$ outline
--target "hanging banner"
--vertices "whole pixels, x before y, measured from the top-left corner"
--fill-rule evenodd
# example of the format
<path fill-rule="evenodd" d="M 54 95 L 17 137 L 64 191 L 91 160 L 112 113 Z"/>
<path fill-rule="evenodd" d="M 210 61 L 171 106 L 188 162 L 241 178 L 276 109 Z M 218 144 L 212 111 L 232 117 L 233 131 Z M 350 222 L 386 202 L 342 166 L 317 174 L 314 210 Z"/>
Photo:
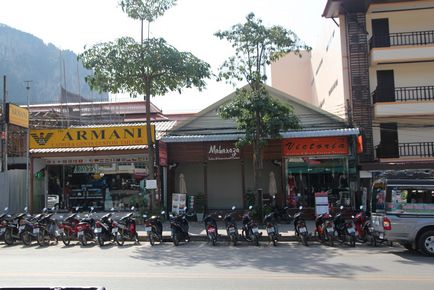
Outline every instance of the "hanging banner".
<path fill-rule="evenodd" d="M 282 144 L 283 144 L 282 152 L 284 156 L 298 156 L 321 155 L 335 155 L 337 154 L 342 155 L 346 155 L 349 153 L 348 142 L 348 137 L 344 136 L 340 136 L 338 137 L 325 137 L 303 138 L 298 138 L 284 139 Z"/>
<path fill-rule="evenodd" d="M 59 148 L 72 148 L 95 147 L 118 146 L 147 145 L 147 133 L 146 126 L 120 126 L 116 127 L 79 128 L 59 129 L 30 129 L 30 149 L 36 149 Z M 155 127 L 153 124 L 151 127 L 153 143 L 155 140 Z"/>

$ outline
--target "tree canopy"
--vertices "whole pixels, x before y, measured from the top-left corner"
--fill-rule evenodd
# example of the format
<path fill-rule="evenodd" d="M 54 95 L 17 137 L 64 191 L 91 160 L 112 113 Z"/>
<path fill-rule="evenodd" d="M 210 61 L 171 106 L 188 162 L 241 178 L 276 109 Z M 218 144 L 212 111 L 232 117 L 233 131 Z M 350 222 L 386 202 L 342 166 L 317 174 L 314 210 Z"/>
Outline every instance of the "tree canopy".
<path fill-rule="evenodd" d="M 111 42 L 97 44 L 85 51 L 79 56 L 86 68 L 93 70 L 94 74 L 87 77 L 87 81 L 93 89 L 101 91 L 108 91 L 113 93 L 126 92 L 133 94 L 145 95 L 149 89 L 151 96 L 159 96 L 175 90 L 181 91 L 182 88 L 196 87 L 200 90 L 206 86 L 205 78 L 210 78 L 210 65 L 202 61 L 189 52 L 181 52 L 169 44 L 162 38 L 153 38 L 144 40 L 143 45 L 137 42 L 132 38 L 128 37 L 124 37 Z"/>

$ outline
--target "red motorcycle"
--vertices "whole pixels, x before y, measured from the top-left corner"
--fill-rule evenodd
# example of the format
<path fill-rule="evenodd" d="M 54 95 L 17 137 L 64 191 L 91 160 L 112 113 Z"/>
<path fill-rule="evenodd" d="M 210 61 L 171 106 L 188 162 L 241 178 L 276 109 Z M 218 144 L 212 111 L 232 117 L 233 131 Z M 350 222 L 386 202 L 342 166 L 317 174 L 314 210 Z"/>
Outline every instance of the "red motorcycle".
<path fill-rule="evenodd" d="M 372 224 L 370 219 L 367 217 L 366 213 L 363 209 L 363 206 L 360 206 L 360 210 L 353 218 L 354 223 L 356 231 L 356 236 L 358 241 L 364 243 L 370 241 L 371 245 L 375 246 L 379 243 L 385 242 L 384 241 L 384 239 L 380 239 L 382 238 L 375 232 Z"/>
<path fill-rule="evenodd" d="M 336 232 L 334 227 L 333 220 L 331 215 L 327 213 L 323 213 L 323 214 L 318 215 L 315 220 L 315 229 L 318 235 L 318 237 L 321 243 L 327 243 L 331 246 L 334 246 L 335 232 Z"/>
<path fill-rule="evenodd" d="M 77 239 L 77 235 L 79 231 L 79 229 L 78 225 L 80 221 L 78 217 L 78 213 L 73 213 L 64 219 L 59 225 L 59 231 L 61 238 L 61 239 L 65 246 L 69 246 L 71 239 Z"/>

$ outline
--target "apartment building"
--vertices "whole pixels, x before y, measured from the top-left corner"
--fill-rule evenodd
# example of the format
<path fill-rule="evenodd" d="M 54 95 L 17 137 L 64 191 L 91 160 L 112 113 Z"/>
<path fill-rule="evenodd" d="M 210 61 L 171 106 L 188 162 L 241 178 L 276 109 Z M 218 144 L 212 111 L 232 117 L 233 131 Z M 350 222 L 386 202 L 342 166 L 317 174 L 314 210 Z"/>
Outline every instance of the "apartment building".
<path fill-rule="evenodd" d="M 342 118 L 346 119 L 345 100 L 345 90 L 342 69 L 342 57 L 340 35 L 340 30 L 338 24 L 328 19 L 324 19 L 320 28 L 320 36 L 310 52 L 304 51 L 301 52 L 301 57 L 291 52 L 277 61 L 271 64 L 271 86 L 288 94 Z"/>
<path fill-rule="evenodd" d="M 328 0 L 323 13 L 324 18 L 339 19 L 341 39 L 344 79 L 348 80 L 349 93 L 348 100 L 351 105 L 348 112 L 354 125 L 362 129 L 364 137 L 364 153 L 360 158 L 362 169 L 371 171 L 401 169 L 434 169 L 434 1 L 428 0 L 399 1 L 385 0 Z"/>

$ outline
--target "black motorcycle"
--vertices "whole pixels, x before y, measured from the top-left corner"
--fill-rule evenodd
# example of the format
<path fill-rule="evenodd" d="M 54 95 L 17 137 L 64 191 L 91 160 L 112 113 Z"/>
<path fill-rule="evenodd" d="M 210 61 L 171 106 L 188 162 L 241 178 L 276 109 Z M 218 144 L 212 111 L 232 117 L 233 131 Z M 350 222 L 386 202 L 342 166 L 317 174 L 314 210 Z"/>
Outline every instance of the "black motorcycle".
<path fill-rule="evenodd" d="M 21 234 L 21 239 L 24 245 L 30 246 L 33 240 L 37 240 L 38 238 L 40 228 L 39 225 L 40 220 L 46 215 L 47 210 L 48 209 L 44 208 L 42 213 L 40 213 L 34 216 L 28 215 L 21 221 L 21 226 L 24 225 L 24 229 L 22 229 Z"/>
<path fill-rule="evenodd" d="M 338 238 L 341 243 L 348 243 L 350 247 L 355 247 L 356 239 L 356 231 L 352 219 L 350 220 L 345 220 L 345 219 L 342 213 L 343 206 L 340 206 L 340 210 L 335 216 L 333 221 L 334 223 Z"/>
<path fill-rule="evenodd" d="M 38 220 L 34 227 L 34 234 L 36 229 L 37 229 L 37 241 L 40 246 L 48 246 L 50 242 L 50 241 L 54 241 L 56 245 L 58 243 L 58 239 L 60 235 L 58 229 L 57 223 L 53 218 L 54 213 L 49 213 L 47 214 L 43 214 Z"/>
<path fill-rule="evenodd" d="M 31 244 L 31 236 L 28 234 L 24 234 L 25 237 L 23 237 L 23 233 L 25 228 L 26 228 L 26 221 L 29 217 L 28 213 L 27 212 L 27 207 L 26 207 L 23 212 L 11 217 L 10 218 L 7 222 L 6 227 L 4 234 L 4 240 L 7 245 L 13 245 L 16 241 L 21 240 L 26 242 L 26 246 Z"/>
<path fill-rule="evenodd" d="M 162 234 L 163 230 L 163 225 L 160 219 L 160 215 L 148 217 L 145 213 L 145 215 L 143 215 L 144 220 L 145 230 L 147 233 L 148 239 L 152 247 L 153 246 L 155 245 L 155 241 L 158 241 L 160 244 L 163 243 L 163 238 Z M 161 215 L 165 215 L 165 211 L 161 211 Z"/>
<path fill-rule="evenodd" d="M 279 234 L 277 223 L 277 213 L 273 211 L 274 212 L 272 212 L 268 214 L 264 217 L 264 221 L 266 226 L 266 231 L 269 238 L 269 242 L 272 242 L 274 246 L 278 246 L 277 245 Z"/>
<path fill-rule="evenodd" d="M 224 220 L 226 228 L 227 235 L 235 247 L 239 239 L 239 236 L 236 222 L 234 216 L 233 218 L 235 211 L 235 206 L 233 206 L 232 209 L 232 211 L 227 213 L 224 217 Z"/>
<path fill-rule="evenodd" d="M 125 240 L 133 241 L 137 244 L 139 244 L 138 234 L 136 230 L 136 222 L 134 218 L 131 216 L 133 216 L 133 212 L 131 212 L 125 215 L 126 216 L 121 217 L 119 221 L 113 221 L 112 224 L 112 232 L 115 237 L 116 242 L 119 246 L 123 245 Z M 134 211 L 134 207 L 132 207 L 131 210 Z"/>
<path fill-rule="evenodd" d="M 10 220 L 12 215 L 8 214 L 8 208 L 7 206 L 4 210 L 4 212 L 0 214 L 0 240 L 4 240 L 4 236 L 8 223 Z"/>
<path fill-rule="evenodd" d="M 170 215 L 171 237 L 173 242 L 175 246 L 179 245 L 180 241 L 184 241 L 188 242 L 190 241 L 190 237 L 188 232 L 189 228 L 189 224 L 187 219 L 185 213 L 181 213 L 174 216 L 175 215 Z"/>
<path fill-rule="evenodd" d="M 242 230 L 242 236 L 246 241 L 251 242 L 257 246 L 259 246 L 259 240 L 262 235 L 262 233 L 260 232 L 257 224 L 253 219 L 251 215 L 252 206 L 249 206 L 249 210 L 243 215 L 242 221 L 243 225 Z"/>
<path fill-rule="evenodd" d="M 113 221 L 111 217 L 112 213 L 111 212 L 104 215 L 99 219 L 95 222 L 94 234 L 95 232 L 97 243 L 98 241 L 99 246 L 104 246 L 105 242 L 113 242 L 115 241 L 115 237 L 112 231 L 112 227 Z"/>
<path fill-rule="evenodd" d="M 214 217 L 210 214 L 208 214 L 203 220 L 206 232 L 208 239 L 212 244 L 214 246 L 215 246 L 217 241 L 218 235 L 218 230 L 217 223 Z M 221 218 L 221 216 L 218 217 Z"/>
<path fill-rule="evenodd" d="M 302 210 L 304 206 L 300 206 L 298 211 L 294 216 L 294 224 L 295 236 L 299 238 L 299 239 L 303 245 L 308 246 L 308 241 L 309 235 L 305 220 L 304 219 Z"/>

